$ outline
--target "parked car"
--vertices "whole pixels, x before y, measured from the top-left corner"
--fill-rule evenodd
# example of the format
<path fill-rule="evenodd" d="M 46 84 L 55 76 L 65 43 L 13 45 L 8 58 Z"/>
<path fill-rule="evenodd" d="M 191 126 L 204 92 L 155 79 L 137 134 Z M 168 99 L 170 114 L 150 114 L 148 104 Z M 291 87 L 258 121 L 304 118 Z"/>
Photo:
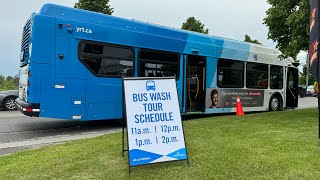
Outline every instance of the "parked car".
<path fill-rule="evenodd" d="M 306 96 L 316 96 L 315 92 L 314 91 L 314 85 L 309 85 L 306 89 Z"/>
<path fill-rule="evenodd" d="M 3 108 L 7 110 L 12 110 L 16 109 L 15 100 L 19 95 L 18 90 L 12 90 L 8 91 L 0 91 L 0 108 Z"/>
<path fill-rule="evenodd" d="M 306 95 L 306 86 L 304 85 L 299 85 L 298 90 L 298 92 L 301 98 L 304 98 Z"/>

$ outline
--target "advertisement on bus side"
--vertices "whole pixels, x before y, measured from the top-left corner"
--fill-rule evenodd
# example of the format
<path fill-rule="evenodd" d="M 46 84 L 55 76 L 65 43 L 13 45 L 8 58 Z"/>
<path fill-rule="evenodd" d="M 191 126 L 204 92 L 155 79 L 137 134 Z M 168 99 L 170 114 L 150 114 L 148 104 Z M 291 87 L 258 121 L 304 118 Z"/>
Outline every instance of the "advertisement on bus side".
<path fill-rule="evenodd" d="M 206 99 L 206 108 L 231 108 L 236 107 L 236 97 L 240 95 L 242 106 L 245 107 L 262 107 L 264 103 L 264 91 L 262 90 L 255 90 L 235 89 L 225 89 L 211 88 L 207 88 Z"/>

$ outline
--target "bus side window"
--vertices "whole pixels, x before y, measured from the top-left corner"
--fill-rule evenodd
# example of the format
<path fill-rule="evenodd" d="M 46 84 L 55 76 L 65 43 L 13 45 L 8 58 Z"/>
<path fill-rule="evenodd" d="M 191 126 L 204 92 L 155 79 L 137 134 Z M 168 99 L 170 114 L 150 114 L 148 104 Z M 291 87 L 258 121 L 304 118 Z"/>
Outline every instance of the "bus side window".
<path fill-rule="evenodd" d="M 273 89 L 282 89 L 283 87 L 283 67 L 274 65 L 271 65 L 270 68 L 270 88 Z"/>
<path fill-rule="evenodd" d="M 151 71 L 152 72 L 148 72 L 148 77 L 155 77 L 153 72 Z"/>
<path fill-rule="evenodd" d="M 248 62 L 247 64 L 246 79 L 246 83 L 248 88 L 261 89 L 267 89 L 268 87 L 268 65 L 266 64 L 257 63 L 253 62 Z"/>
<path fill-rule="evenodd" d="M 163 77 L 161 72 L 156 72 L 156 77 Z"/>
<path fill-rule="evenodd" d="M 139 53 L 139 76 L 142 77 L 158 77 L 175 76 L 177 80 L 178 79 L 179 69 L 179 61 L 180 57 L 179 54 L 170 52 L 159 51 L 151 50 L 141 49 Z"/>
<path fill-rule="evenodd" d="M 79 44 L 79 58 L 84 65 L 96 76 L 127 76 L 132 77 L 134 74 L 133 65 L 134 57 L 135 57 L 133 48 L 125 46 L 116 45 L 104 43 L 89 41 L 81 41 Z"/>
<path fill-rule="evenodd" d="M 217 79 L 218 87 L 233 88 L 242 88 L 244 85 L 244 62 L 240 61 L 225 59 L 219 59 L 218 62 L 218 71 L 217 69 L 218 75 Z"/>

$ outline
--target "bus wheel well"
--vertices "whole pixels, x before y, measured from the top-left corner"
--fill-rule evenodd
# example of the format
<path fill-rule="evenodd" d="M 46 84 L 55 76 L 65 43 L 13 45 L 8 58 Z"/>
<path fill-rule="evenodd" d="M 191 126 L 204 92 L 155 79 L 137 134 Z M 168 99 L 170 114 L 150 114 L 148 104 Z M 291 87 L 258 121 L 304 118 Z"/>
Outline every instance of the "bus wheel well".
<path fill-rule="evenodd" d="M 276 93 L 273 93 L 269 101 L 269 111 L 278 111 L 283 110 L 283 100 L 281 94 L 278 92 L 274 92 Z"/>

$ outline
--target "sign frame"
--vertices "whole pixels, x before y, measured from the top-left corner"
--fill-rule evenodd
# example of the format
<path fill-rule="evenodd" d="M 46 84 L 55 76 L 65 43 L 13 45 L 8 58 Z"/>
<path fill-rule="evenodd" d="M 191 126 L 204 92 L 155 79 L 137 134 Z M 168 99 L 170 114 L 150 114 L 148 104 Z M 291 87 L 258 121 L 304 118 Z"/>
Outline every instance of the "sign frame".
<path fill-rule="evenodd" d="M 180 120 L 181 120 L 181 126 L 183 135 L 184 145 L 186 153 L 186 159 L 180 159 L 168 161 L 157 162 L 146 164 L 141 164 L 132 166 L 130 163 L 129 135 L 128 126 L 127 110 L 126 105 L 126 98 L 124 81 L 127 80 L 131 81 L 140 80 L 164 80 L 168 79 L 169 80 L 174 80 L 176 83 L 176 78 L 174 77 L 123 77 L 122 80 L 123 101 L 123 111 L 122 130 L 122 157 L 124 157 L 124 152 L 127 151 L 128 153 L 128 172 L 130 175 L 131 171 L 131 167 L 145 166 L 147 165 L 161 163 L 166 163 L 180 161 L 186 161 L 189 168 L 189 158 L 188 154 L 187 145 L 184 134 L 185 134 L 181 116 L 179 99 L 178 94 L 177 88 L 175 85 L 175 88 L 177 95 L 178 104 Z M 126 139 L 127 145 L 125 150 L 125 129 L 126 131 Z"/>

